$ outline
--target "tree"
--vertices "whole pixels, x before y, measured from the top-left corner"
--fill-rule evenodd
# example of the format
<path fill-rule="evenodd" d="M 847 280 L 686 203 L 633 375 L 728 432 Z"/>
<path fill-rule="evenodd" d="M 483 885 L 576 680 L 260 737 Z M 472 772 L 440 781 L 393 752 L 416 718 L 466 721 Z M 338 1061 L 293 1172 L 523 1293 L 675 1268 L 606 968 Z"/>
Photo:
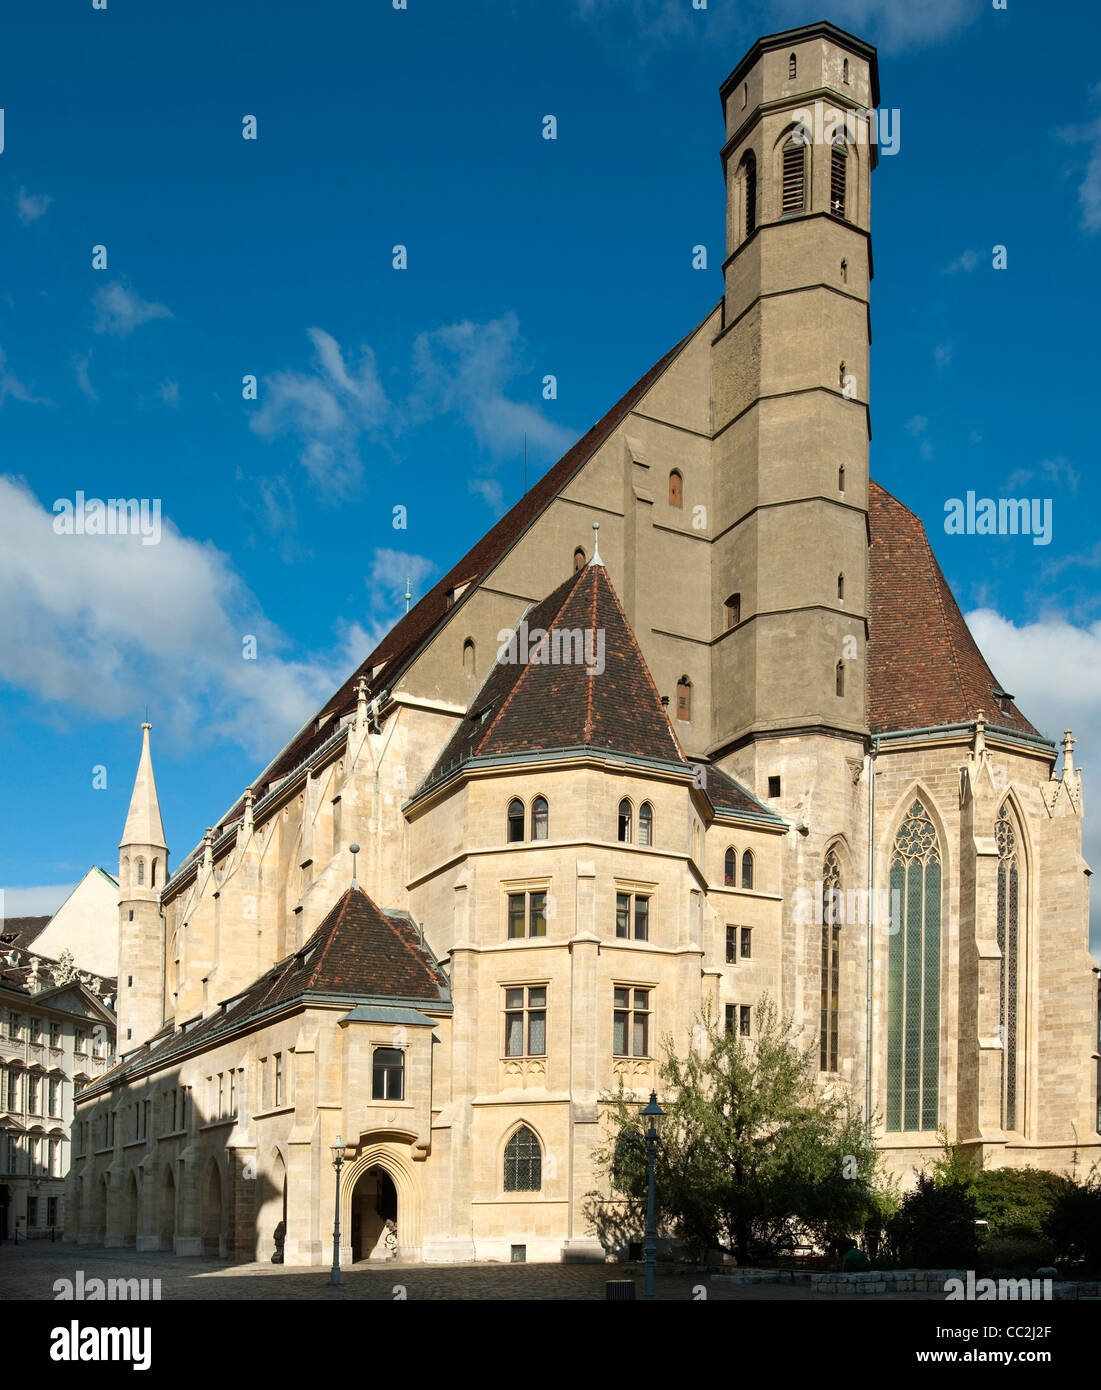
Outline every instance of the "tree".
<path fill-rule="evenodd" d="M 680 1058 L 667 1038 L 661 1070 L 661 1101 L 666 1111 L 655 1166 L 656 1202 L 664 1229 L 677 1232 L 692 1250 L 725 1249 L 743 1263 L 790 1250 L 809 1236 L 819 1243 L 859 1230 L 876 1206 L 878 1155 L 866 1145 L 864 1119 L 847 1097 L 818 1091 L 813 1055 L 797 1046 L 792 1020 L 781 1020 L 772 1001 L 764 997 L 758 1005 L 756 1037 L 717 1030 L 707 1018 L 695 1029 L 695 1044 Z M 639 1102 L 622 1088 L 606 1100 L 611 1127 L 608 1142 L 596 1155 L 597 1170 L 610 1180 L 613 1203 L 590 1193 L 589 1212 L 601 1236 L 618 1228 L 640 1230 L 645 1190 L 646 1158 Z"/>
<path fill-rule="evenodd" d="M 900 1265 L 921 1268 L 953 1267 L 974 1269 L 978 1252 L 974 1194 L 964 1183 L 943 1181 L 939 1184 L 931 1173 L 919 1173 L 915 1187 L 903 1198 L 900 1208 L 887 1223 L 887 1239 L 892 1256 Z"/>

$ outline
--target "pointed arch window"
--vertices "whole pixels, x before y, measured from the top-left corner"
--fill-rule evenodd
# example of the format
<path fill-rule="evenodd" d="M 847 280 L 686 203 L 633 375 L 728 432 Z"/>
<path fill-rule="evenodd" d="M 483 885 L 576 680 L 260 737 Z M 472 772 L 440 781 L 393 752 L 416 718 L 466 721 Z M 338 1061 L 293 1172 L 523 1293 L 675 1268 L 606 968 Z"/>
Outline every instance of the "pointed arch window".
<path fill-rule="evenodd" d="M 850 82 L 850 66 L 849 61 L 847 58 L 843 60 L 843 82 L 847 84 Z"/>
<path fill-rule="evenodd" d="M 638 844 L 650 847 L 653 843 L 653 809 L 651 803 L 643 802 L 640 807 L 638 821 Z"/>
<path fill-rule="evenodd" d="M 754 885 L 754 857 L 751 851 L 747 850 L 743 852 L 742 861 L 742 869 L 741 880 L 743 889 L 753 889 Z"/>
<path fill-rule="evenodd" d="M 788 76 L 789 80 L 794 80 L 797 75 L 797 59 L 796 55 L 793 51 L 789 56 L 788 65 Z"/>
<path fill-rule="evenodd" d="M 156 886 L 157 871 L 157 861 L 155 857 L 151 860 L 150 867 L 150 886 L 151 888 Z"/>
<path fill-rule="evenodd" d="M 143 886 L 145 881 L 145 863 L 143 858 L 138 858 L 136 862 L 136 882 L 138 886 Z"/>
<path fill-rule="evenodd" d="M 670 506 L 678 509 L 683 507 L 683 481 L 681 473 L 675 469 L 670 472 L 668 484 L 668 501 Z"/>
<path fill-rule="evenodd" d="M 847 151 L 843 138 L 838 138 L 832 146 L 831 155 L 830 211 L 836 216 L 842 218 L 846 216 Z"/>
<path fill-rule="evenodd" d="M 838 1070 L 839 970 L 840 931 L 843 918 L 843 904 L 840 861 L 835 850 L 830 849 L 825 856 L 822 873 L 823 895 L 822 900 L 820 1010 L 820 1070 L 833 1072 Z"/>
<path fill-rule="evenodd" d="M 682 676 L 676 687 L 676 711 L 678 720 L 691 721 L 691 683 L 687 676 Z"/>
<path fill-rule="evenodd" d="M 535 841 L 548 839 L 549 823 L 549 810 L 546 798 L 539 796 L 533 800 L 531 814 L 531 839 Z"/>
<path fill-rule="evenodd" d="M 510 1138 L 506 1144 L 504 1159 L 504 1191 L 509 1192 L 529 1192 L 541 1190 L 541 1148 L 537 1137 L 529 1127 L 522 1125 Z"/>
<path fill-rule="evenodd" d="M 476 674 L 476 649 L 474 639 L 468 636 L 463 643 L 463 671 L 465 676 L 472 677 Z"/>
<path fill-rule="evenodd" d="M 731 847 L 726 850 L 724 857 L 724 886 L 732 887 L 736 885 L 737 854 L 735 848 Z"/>
<path fill-rule="evenodd" d="M 618 811 L 618 841 L 625 843 L 631 843 L 632 817 L 632 809 L 630 801 L 624 797 L 619 804 Z"/>
<path fill-rule="evenodd" d="M 585 567 L 586 561 L 585 551 L 580 547 L 575 549 L 573 556 L 573 571 L 576 573 Z"/>
<path fill-rule="evenodd" d="M 1001 1123 L 1004 1130 L 1017 1130 L 1021 1073 L 1021 1060 L 1019 1054 L 1019 1012 L 1018 1001 L 1022 953 L 1022 860 L 1017 832 L 1004 803 L 995 825 L 995 838 L 999 854 L 997 889 L 997 942 L 1002 954 L 1000 988 L 1000 1026 L 1002 1042 Z"/>
<path fill-rule="evenodd" d="M 742 189 L 744 198 L 744 231 L 747 238 L 755 232 L 756 224 L 757 180 L 756 159 L 753 150 L 747 150 L 743 156 L 741 163 Z"/>
<path fill-rule="evenodd" d="M 805 210 L 805 144 L 792 136 L 785 145 L 782 154 L 782 198 L 781 211 L 783 215 L 802 214 Z"/>
<path fill-rule="evenodd" d="M 728 597 L 725 604 L 727 629 L 735 627 L 741 620 L 741 593 L 734 593 Z"/>
<path fill-rule="evenodd" d="M 848 283 L 848 271 L 847 260 L 842 259 L 840 266 L 840 279 L 843 284 Z"/>
<path fill-rule="evenodd" d="M 937 1130 L 938 1118 L 942 861 L 936 829 L 926 808 L 918 798 L 911 805 L 895 838 L 890 870 L 891 931 L 888 960 L 886 1127 L 889 1132 Z"/>
<path fill-rule="evenodd" d="M 524 832 L 525 814 L 523 802 L 517 798 L 513 798 L 509 803 L 507 815 L 507 837 L 509 843 L 524 842 Z"/>

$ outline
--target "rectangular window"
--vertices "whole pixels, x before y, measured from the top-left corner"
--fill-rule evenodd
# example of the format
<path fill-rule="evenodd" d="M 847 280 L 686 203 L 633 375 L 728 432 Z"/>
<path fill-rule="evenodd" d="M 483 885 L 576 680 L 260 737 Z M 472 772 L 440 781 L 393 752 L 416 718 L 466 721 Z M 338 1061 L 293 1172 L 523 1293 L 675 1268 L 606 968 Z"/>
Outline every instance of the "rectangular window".
<path fill-rule="evenodd" d="M 37 1227 L 38 1221 L 38 1201 L 36 1197 L 32 1196 L 27 1196 L 27 1225 L 28 1229 Z"/>
<path fill-rule="evenodd" d="M 740 933 L 740 955 L 742 959 L 750 959 L 752 954 L 751 947 L 751 940 L 752 928 L 743 926 Z"/>
<path fill-rule="evenodd" d="M 273 1059 L 274 1103 L 276 1107 L 283 1105 L 283 1061 L 281 1053 L 275 1053 Z"/>
<path fill-rule="evenodd" d="M 529 1056 L 541 1057 L 546 1055 L 546 986 L 518 986 L 505 989 L 505 1057 Z"/>
<path fill-rule="evenodd" d="M 50 1035 L 49 1039 L 51 1048 L 59 1048 L 62 1044 L 62 1028 L 60 1023 L 54 1022 L 50 1022 Z"/>
<path fill-rule="evenodd" d="M 547 933 L 547 894 L 544 889 L 527 893 L 509 893 L 508 898 L 508 939 L 522 939 L 526 935 L 530 937 L 545 937 Z"/>
<path fill-rule="evenodd" d="M 31 1074 L 27 1079 L 27 1110 L 29 1114 L 36 1115 L 40 1113 L 39 1104 L 39 1077 Z"/>
<path fill-rule="evenodd" d="M 508 898 L 508 934 L 510 939 L 522 938 L 525 934 L 526 895 L 522 893 L 509 893 Z"/>
<path fill-rule="evenodd" d="M 74 1051 L 78 1054 L 85 1054 L 87 1050 L 87 1033 L 85 1029 L 77 1029 L 75 1030 Z"/>
<path fill-rule="evenodd" d="M 736 925 L 726 924 L 725 959 L 727 963 L 736 963 L 736 936 L 737 930 Z"/>
<path fill-rule="evenodd" d="M 232 1069 L 229 1074 L 229 1114 L 235 1118 L 237 1115 L 237 1094 L 236 1071 Z"/>
<path fill-rule="evenodd" d="M 615 987 L 613 993 L 613 1053 L 617 1056 L 649 1057 L 648 1044 L 649 1040 L 650 990 L 627 987 Z"/>
<path fill-rule="evenodd" d="M 16 1140 L 9 1136 L 7 1140 L 6 1153 L 6 1171 L 11 1174 L 15 1174 L 17 1170 L 17 1161 L 18 1153 Z"/>
<path fill-rule="evenodd" d="M 777 798 L 781 796 L 781 778 L 778 776 L 769 776 L 768 781 L 768 798 Z"/>
<path fill-rule="evenodd" d="M 751 1010 L 749 1005 L 741 1005 L 739 1013 L 739 1031 L 742 1036 L 749 1036 L 751 1029 Z"/>
<path fill-rule="evenodd" d="M 401 1049 L 388 1047 L 375 1047 L 373 1055 L 373 1099 L 399 1101 L 404 1098 L 404 1053 Z"/>
<path fill-rule="evenodd" d="M 546 899 L 547 895 L 545 891 L 529 893 L 529 934 L 533 937 L 541 937 L 546 936 Z"/>
<path fill-rule="evenodd" d="M 634 925 L 633 935 L 635 940 L 647 940 L 649 920 L 649 897 L 627 893 L 617 893 L 616 900 L 616 938 L 629 938 L 632 934 L 631 929 L 632 917 Z"/>
<path fill-rule="evenodd" d="M 217 1077 L 217 1103 L 216 1118 L 222 1118 L 225 1114 L 225 1091 L 224 1074 L 219 1073 Z"/>
<path fill-rule="evenodd" d="M 30 1021 L 30 1041 L 34 1044 L 40 1044 L 43 1039 L 43 1023 L 41 1018 L 37 1017 L 32 1017 Z"/>
<path fill-rule="evenodd" d="M 10 1111 L 18 1111 L 20 1107 L 20 1076 L 13 1071 L 8 1073 L 7 1086 L 6 1108 Z"/>
<path fill-rule="evenodd" d="M 725 1031 L 729 1034 L 735 1031 L 737 1021 L 736 1016 L 736 1012 L 737 1006 L 732 1004 L 725 1005 Z"/>
<path fill-rule="evenodd" d="M 54 1229 L 58 1224 L 58 1198 L 50 1196 L 47 1200 L 47 1226 Z"/>

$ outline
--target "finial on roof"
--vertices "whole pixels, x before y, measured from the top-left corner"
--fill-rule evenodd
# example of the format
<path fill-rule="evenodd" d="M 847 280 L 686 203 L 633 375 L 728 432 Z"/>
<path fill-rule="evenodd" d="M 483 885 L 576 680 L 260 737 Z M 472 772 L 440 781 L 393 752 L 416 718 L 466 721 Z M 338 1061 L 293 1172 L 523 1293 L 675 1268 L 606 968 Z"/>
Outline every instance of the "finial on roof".
<path fill-rule="evenodd" d="M 243 824 L 246 831 L 251 831 L 253 827 L 253 817 L 254 789 L 250 786 L 245 789 L 244 797 Z"/>
<path fill-rule="evenodd" d="M 981 709 L 976 713 L 973 749 L 973 757 L 977 760 L 981 758 L 985 752 L 985 711 Z"/>
<path fill-rule="evenodd" d="M 365 727 L 368 713 L 368 701 L 367 696 L 368 684 L 365 678 L 361 676 L 355 686 L 357 698 L 356 721 L 357 728 L 361 729 Z"/>
<path fill-rule="evenodd" d="M 359 844 L 352 844 L 349 847 L 353 862 L 353 868 L 351 888 L 357 891 L 359 887 L 357 879 L 356 862 L 356 857 L 360 850 Z"/>
<path fill-rule="evenodd" d="M 406 591 L 404 596 L 405 600 L 405 610 L 407 614 L 410 608 L 411 596 L 411 591 L 410 576 L 407 574 Z"/>
<path fill-rule="evenodd" d="M 590 564 L 595 565 L 603 566 L 602 558 L 600 557 L 598 545 L 599 538 L 598 534 L 600 526 L 599 521 L 593 521 L 592 526 L 594 533 L 594 551 Z"/>
<path fill-rule="evenodd" d="M 1062 742 L 1064 757 L 1062 775 L 1064 779 L 1074 774 L 1073 746 L 1078 740 L 1072 736 L 1072 731 L 1067 729 Z"/>

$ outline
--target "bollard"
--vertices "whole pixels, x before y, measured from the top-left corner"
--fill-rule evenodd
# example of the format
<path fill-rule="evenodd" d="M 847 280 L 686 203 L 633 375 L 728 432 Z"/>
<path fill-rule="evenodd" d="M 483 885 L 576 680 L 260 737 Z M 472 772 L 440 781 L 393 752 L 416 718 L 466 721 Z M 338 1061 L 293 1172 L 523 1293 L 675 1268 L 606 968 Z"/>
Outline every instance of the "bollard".
<path fill-rule="evenodd" d="M 608 1280 L 606 1284 L 606 1301 L 635 1301 L 636 1295 L 636 1288 L 634 1280 Z"/>

